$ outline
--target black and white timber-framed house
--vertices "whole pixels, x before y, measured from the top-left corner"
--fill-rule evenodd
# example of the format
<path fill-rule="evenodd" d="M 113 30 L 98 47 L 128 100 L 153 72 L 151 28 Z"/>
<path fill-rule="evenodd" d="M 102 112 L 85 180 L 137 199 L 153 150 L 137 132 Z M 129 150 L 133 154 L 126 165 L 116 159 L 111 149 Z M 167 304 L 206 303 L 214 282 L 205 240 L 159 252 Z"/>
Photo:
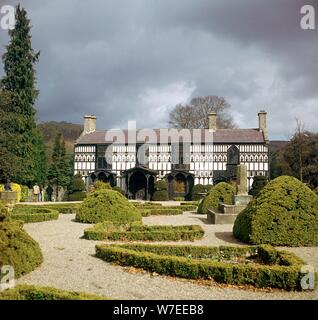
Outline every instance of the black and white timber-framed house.
<path fill-rule="evenodd" d="M 97 179 L 121 188 L 130 199 L 146 199 L 150 200 L 154 191 L 154 184 L 157 179 L 165 179 L 168 184 L 170 197 L 188 197 L 194 185 L 199 184 L 207 185 L 235 178 L 237 164 L 244 163 L 247 167 L 249 185 L 252 185 L 253 177 L 257 175 L 269 176 L 268 135 L 266 120 L 267 115 L 265 111 L 260 111 L 258 115 L 259 121 L 259 128 L 245 129 L 217 129 L 216 124 L 216 113 L 209 114 L 209 129 L 179 130 L 175 129 L 152 129 L 149 134 L 145 129 L 139 130 L 112 130 L 100 131 L 96 130 L 96 117 L 89 115 L 84 117 L 84 131 L 75 143 L 74 158 L 74 174 L 81 174 L 88 185 Z M 169 130 L 173 130 L 179 140 L 175 140 L 169 136 Z"/>

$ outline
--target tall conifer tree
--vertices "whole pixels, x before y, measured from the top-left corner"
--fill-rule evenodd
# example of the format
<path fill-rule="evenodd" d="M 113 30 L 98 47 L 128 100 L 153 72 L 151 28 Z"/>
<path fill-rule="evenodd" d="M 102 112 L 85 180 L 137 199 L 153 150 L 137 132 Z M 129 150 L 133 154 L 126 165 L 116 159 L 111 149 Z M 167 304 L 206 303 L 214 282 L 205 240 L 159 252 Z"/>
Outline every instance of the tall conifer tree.
<path fill-rule="evenodd" d="M 45 180 L 45 157 L 43 153 L 44 149 L 42 138 L 37 128 L 35 119 L 36 111 L 34 106 L 38 95 L 38 91 L 36 87 L 35 65 L 39 57 L 39 52 L 35 52 L 32 47 L 31 38 L 31 30 L 30 21 L 27 16 L 27 12 L 19 4 L 16 8 L 16 24 L 14 30 L 9 30 L 10 42 L 3 57 L 5 75 L 0 83 L 1 89 L 0 109 L 2 115 L 1 120 L 0 147 L 5 154 L 11 158 L 6 160 L 12 163 L 9 172 L 3 172 L 2 180 L 5 176 L 16 182 L 29 185 L 35 182 L 43 182 L 38 180 L 41 176 L 40 180 Z"/>

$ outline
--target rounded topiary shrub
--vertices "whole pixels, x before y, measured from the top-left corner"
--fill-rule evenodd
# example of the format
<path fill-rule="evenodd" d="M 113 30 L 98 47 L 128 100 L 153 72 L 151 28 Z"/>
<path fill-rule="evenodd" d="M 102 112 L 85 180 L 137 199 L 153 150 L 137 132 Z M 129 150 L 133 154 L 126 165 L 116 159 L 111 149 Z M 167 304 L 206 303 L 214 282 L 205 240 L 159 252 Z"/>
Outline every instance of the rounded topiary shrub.
<path fill-rule="evenodd" d="M 289 246 L 310 246 L 318 245 L 318 197 L 306 186 L 296 178 L 287 176 L 281 176 L 267 184 L 257 197 L 250 202 L 246 209 L 239 214 L 235 222 L 233 230 L 235 237 L 244 242 L 255 244 L 265 244 Z"/>
<path fill-rule="evenodd" d="M 191 193 L 191 200 L 193 201 L 197 201 L 203 199 L 201 198 L 205 198 L 204 197 L 203 193 L 204 194 L 208 193 L 212 188 L 214 186 L 210 185 L 206 185 L 198 184 L 194 186 L 193 187 Z"/>
<path fill-rule="evenodd" d="M 118 192 L 113 190 L 109 190 L 105 189 L 96 191 L 87 196 L 87 197 L 79 207 L 78 212 L 76 215 L 76 221 L 84 223 L 96 223 L 100 222 L 109 221 L 120 224 L 136 222 L 140 222 L 142 218 L 140 211 L 133 205 L 122 195 Z"/>
<path fill-rule="evenodd" d="M 5 221 L 0 223 L 0 268 L 5 265 L 10 265 L 14 267 L 15 274 L 16 278 L 32 271 L 42 263 L 43 259 L 41 251 L 39 246 L 37 242 L 30 237 L 23 229 L 23 225 L 21 222 L 13 221 Z"/>
<path fill-rule="evenodd" d="M 255 176 L 253 180 L 253 182 L 251 190 L 249 191 L 249 195 L 253 195 L 251 196 L 256 197 L 259 193 L 265 186 L 268 182 L 267 177 L 265 176 Z"/>
<path fill-rule="evenodd" d="M 108 183 L 106 183 L 102 181 L 97 180 L 94 184 L 94 190 L 111 190 L 112 188 L 110 184 Z"/>
<path fill-rule="evenodd" d="M 198 213 L 203 214 L 207 214 L 209 209 L 216 210 L 218 209 L 220 203 L 229 204 L 233 204 L 233 201 L 235 193 L 235 188 L 231 185 L 227 183 L 223 182 L 221 182 L 213 187 L 204 198 L 199 205 L 198 209 Z"/>
<path fill-rule="evenodd" d="M 153 198 L 153 201 L 168 201 L 169 199 L 168 191 L 168 186 L 166 181 L 164 180 L 159 180 L 155 182 L 155 186 L 154 187 L 155 191 L 152 198 Z"/>

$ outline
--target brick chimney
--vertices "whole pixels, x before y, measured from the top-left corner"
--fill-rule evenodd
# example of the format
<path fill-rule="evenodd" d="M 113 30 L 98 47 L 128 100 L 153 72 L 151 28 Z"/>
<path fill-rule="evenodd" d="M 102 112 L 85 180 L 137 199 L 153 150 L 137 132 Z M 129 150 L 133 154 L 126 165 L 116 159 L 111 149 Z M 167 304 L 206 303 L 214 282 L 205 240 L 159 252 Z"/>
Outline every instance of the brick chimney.
<path fill-rule="evenodd" d="M 217 127 L 217 114 L 213 112 L 208 114 L 209 130 L 213 130 L 216 131 Z"/>
<path fill-rule="evenodd" d="M 262 110 L 258 113 L 259 123 L 259 129 L 262 133 L 263 131 L 264 138 L 267 144 L 269 141 L 267 125 L 267 112 L 263 110 Z"/>
<path fill-rule="evenodd" d="M 83 134 L 88 134 L 96 131 L 96 116 L 92 115 L 85 115 L 84 118 L 84 130 Z"/>

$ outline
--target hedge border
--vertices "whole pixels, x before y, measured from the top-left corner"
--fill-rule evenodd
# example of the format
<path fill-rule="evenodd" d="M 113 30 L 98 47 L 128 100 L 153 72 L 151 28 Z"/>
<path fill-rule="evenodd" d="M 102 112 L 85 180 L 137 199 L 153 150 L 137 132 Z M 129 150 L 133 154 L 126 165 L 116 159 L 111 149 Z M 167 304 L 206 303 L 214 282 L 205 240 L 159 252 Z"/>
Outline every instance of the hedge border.
<path fill-rule="evenodd" d="M 41 208 L 35 207 L 37 208 L 15 208 L 8 218 L 11 220 L 20 220 L 24 222 L 25 223 L 33 223 L 49 221 L 53 220 L 57 220 L 59 217 L 59 212 L 56 210 L 54 210 L 46 208 Z M 42 212 L 45 211 L 47 212 Z"/>
<path fill-rule="evenodd" d="M 160 274 L 191 279 L 212 279 L 219 283 L 224 283 L 232 285 L 251 285 L 257 288 L 277 288 L 287 290 L 301 290 L 301 266 L 305 265 L 301 259 L 290 253 L 285 251 L 278 251 L 270 246 L 226 247 L 167 246 L 139 244 L 129 245 L 96 245 L 96 256 L 107 262 L 116 263 L 123 266 L 131 266 L 144 269 L 151 272 L 156 272 Z M 198 257 L 211 258 L 213 254 L 238 255 L 256 253 L 266 264 L 233 264 L 224 262 L 203 260 L 199 260 Z M 275 262 L 279 264 L 272 264 Z"/>
<path fill-rule="evenodd" d="M 112 223 L 98 223 L 94 227 L 84 230 L 84 238 L 88 240 L 97 240 L 120 241 L 177 241 L 181 240 L 186 241 L 192 241 L 200 239 L 204 236 L 204 231 L 201 226 L 197 225 L 173 226 L 157 226 L 135 225 L 131 225 L 126 228 L 116 228 Z"/>
<path fill-rule="evenodd" d="M 109 298 L 91 294 L 73 291 L 69 291 L 48 287 L 41 287 L 26 285 L 19 285 L 12 289 L 10 289 L 0 292 L 0 300 L 109 300 Z"/>
<path fill-rule="evenodd" d="M 183 213 L 183 211 L 181 209 L 177 209 L 173 208 L 174 209 L 168 208 L 162 208 L 158 209 L 140 209 L 140 211 L 143 217 L 159 215 L 168 215 L 166 216 L 173 215 L 182 215 Z"/>
<path fill-rule="evenodd" d="M 79 204 L 57 204 L 51 203 L 53 204 L 43 205 L 32 205 L 20 204 L 16 205 L 16 207 L 21 208 L 21 207 L 26 208 L 24 207 L 31 208 L 33 207 L 38 208 L 47 208 L 49 209 L 56 210 L 61 214 L 76 214 L 78 209 Z"/>

